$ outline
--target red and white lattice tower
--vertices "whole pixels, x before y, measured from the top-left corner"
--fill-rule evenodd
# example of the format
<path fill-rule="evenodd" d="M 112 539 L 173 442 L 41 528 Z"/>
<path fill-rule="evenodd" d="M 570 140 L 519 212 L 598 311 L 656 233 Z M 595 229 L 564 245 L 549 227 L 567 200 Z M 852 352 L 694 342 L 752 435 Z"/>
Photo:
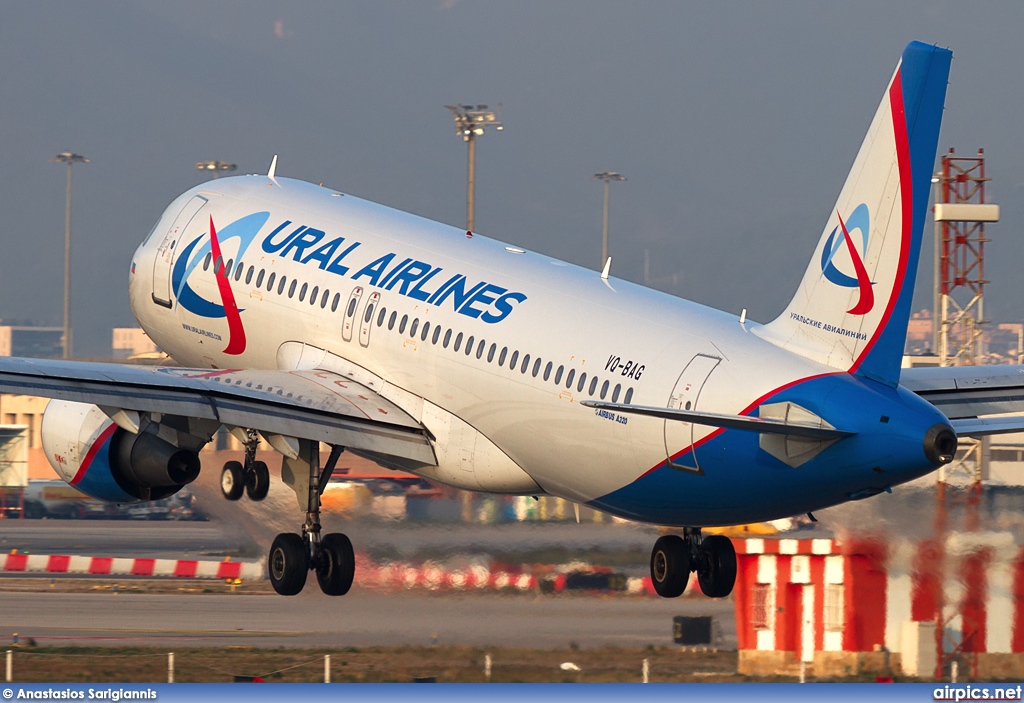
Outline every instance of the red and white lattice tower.
<path fill-rule="evenodd" d="M 986 201 L 985 153 L 980 148 L 976 156 L 957 157 L 952 148 L 942 158 L 936 181 L 935 223 L 936 231 L 936 339 L 940 366 L 963 366 L 983 363 L 984 288 L 986 283 L 984 265 L 986 237 L 985 224 L 999 220 L 999 206 Z M 962 438 L 955 461 L 939 470 L 937 492 L 936 537 L 922 566 L 924 573 L 935 575 L 934 592 L 925 598 L 934 604 L 936 626 L 937 676 L 941 676 L 944 664 L 957 655 L 975 655 L 979 650 L 973 614 L 982 606 L 971 601 L 970 594 L 957 602 L 950 602 L 938 584 L 937 576 L 945 569 L 947 558 L 943 546 L 951 529 L 950 513 L 953 506 L 962 506 L 964 518 L 963 531 L 974 532 L 979 529 L 978 515 L 983 479 L 987 475 L 988 441 Z M 947 625 L 955 620 L 961 623 L 959 641 L 950 641 Z"/>

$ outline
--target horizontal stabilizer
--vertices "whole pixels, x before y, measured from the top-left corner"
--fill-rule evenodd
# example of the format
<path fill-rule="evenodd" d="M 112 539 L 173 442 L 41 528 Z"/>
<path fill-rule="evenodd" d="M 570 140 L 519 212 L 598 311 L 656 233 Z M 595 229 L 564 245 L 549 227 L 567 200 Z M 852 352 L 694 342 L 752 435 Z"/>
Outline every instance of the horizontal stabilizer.
<path fill-rule="evenodd" d="M 580 403 L 586 407 L 622 413 L 636 414 L 709 426 L 771 434 L 784 435 L 816 440 L 832 440 L 850 436 L 856 433 L 816 425 L 790 422 L 767 418 L 731 415 L 661 407 L 641 406 L 587 400 Z"/>
<path fill-rule="evenodd" d="M 991 435 L 1024 432 L 1024 416 L 1009 416 L 955 419 L 949 422 L 958 436 L 979 437 Z"/>

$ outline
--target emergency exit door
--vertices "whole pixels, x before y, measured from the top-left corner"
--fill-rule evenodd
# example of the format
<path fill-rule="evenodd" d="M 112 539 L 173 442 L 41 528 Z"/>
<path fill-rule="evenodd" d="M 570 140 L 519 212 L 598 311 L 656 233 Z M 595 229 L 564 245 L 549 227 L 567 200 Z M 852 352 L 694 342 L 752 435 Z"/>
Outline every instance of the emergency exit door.
<path fill-rule="evenodd" d="M 690 361 L 679 376 L 670 396 L 667 407 L 675 409 L 697 410 L 700 402 L 700 394 L 708 378 L 720 362 L 721 358 L 704 354 L 697 354 Z M 694 424 L 677 420 L 664 420 L 665 448 L 669 466 L 676 469 L 698 473 L 702 473 L 695 450 L 679 453 L 692 445 L 696 437 Z"/>

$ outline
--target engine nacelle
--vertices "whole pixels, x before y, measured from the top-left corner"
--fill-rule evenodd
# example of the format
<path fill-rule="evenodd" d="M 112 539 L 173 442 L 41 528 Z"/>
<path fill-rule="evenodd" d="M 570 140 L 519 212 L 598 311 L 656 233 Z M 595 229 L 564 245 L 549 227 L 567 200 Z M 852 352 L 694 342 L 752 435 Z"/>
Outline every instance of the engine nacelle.
<path fill-rule="evenodd" d="M 175 446 L 158 435 L 159 425 L 151 424 L 136 435 L 117 426 L 98 406 L 68 401 L 51 400 L 42 417 L 41 438 L 49 462 L 64 480 L 82 492 L 97 499 L 114 502 L 156 500 L 170 496 L 199 477 L 200 461 L 197 452 Z"/>

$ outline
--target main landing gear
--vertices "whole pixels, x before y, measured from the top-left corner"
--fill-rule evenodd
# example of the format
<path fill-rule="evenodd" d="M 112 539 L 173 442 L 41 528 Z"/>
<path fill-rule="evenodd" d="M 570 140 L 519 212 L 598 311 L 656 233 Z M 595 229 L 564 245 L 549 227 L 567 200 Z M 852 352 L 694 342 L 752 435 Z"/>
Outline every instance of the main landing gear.
<path fill-rule="evenodd" d="M 269 470 L 265 462 L 255 459 L 259 439 L 257 433 L 251 429 L 246 431 L 247 436 L 244 465 L 237 461 L 229 461 L 224 464 L 221 477 L 221 490 L 225 498 L 231 501 L 238 501 L 244 492 L 252 501 L 262 501 L 268 494 L 270 482 Z"/>
<path fill-rule="evenodd" d="M 696 572 L 701 590 L 706 596 L 717 598 L 728 596 L 732 591 L 736 576 L 736 556 L 732 543 L 728 538 L 720 535 L 702 536 L 699 528 L 685 528 L 684 536 L 672 535 L 661 536 L 655 543 L 651 558 L 651 575 L 653 584 L 658 595 L 668 598 L 678 597 L 684 592 L 691 572 Z"/>
<path fill-rule="evenodd" d="M 268 566 L 271 583 L 277 593 L 283 595 L 296 595 L 303 589 L 309 570 L 315 570 L 320 589 L 327 595 L 336 596 L 344 595 L 351 587 L 355 570 L 354 552 L 349 538 L 341 533 L 330 533 L 322 536 L 319 515 L 321 495 L 336 466 L 343 448 L 334 446 L 326 467 L 320 473 L 319 464 L 319 443 L 300 439 L 299 455 L 295 460 L 285 457 L 282 467 L 282 479 L 294 489 L 306 516 L 301 534 L 283 533 L 276 537 L 271 547 Z"/>

